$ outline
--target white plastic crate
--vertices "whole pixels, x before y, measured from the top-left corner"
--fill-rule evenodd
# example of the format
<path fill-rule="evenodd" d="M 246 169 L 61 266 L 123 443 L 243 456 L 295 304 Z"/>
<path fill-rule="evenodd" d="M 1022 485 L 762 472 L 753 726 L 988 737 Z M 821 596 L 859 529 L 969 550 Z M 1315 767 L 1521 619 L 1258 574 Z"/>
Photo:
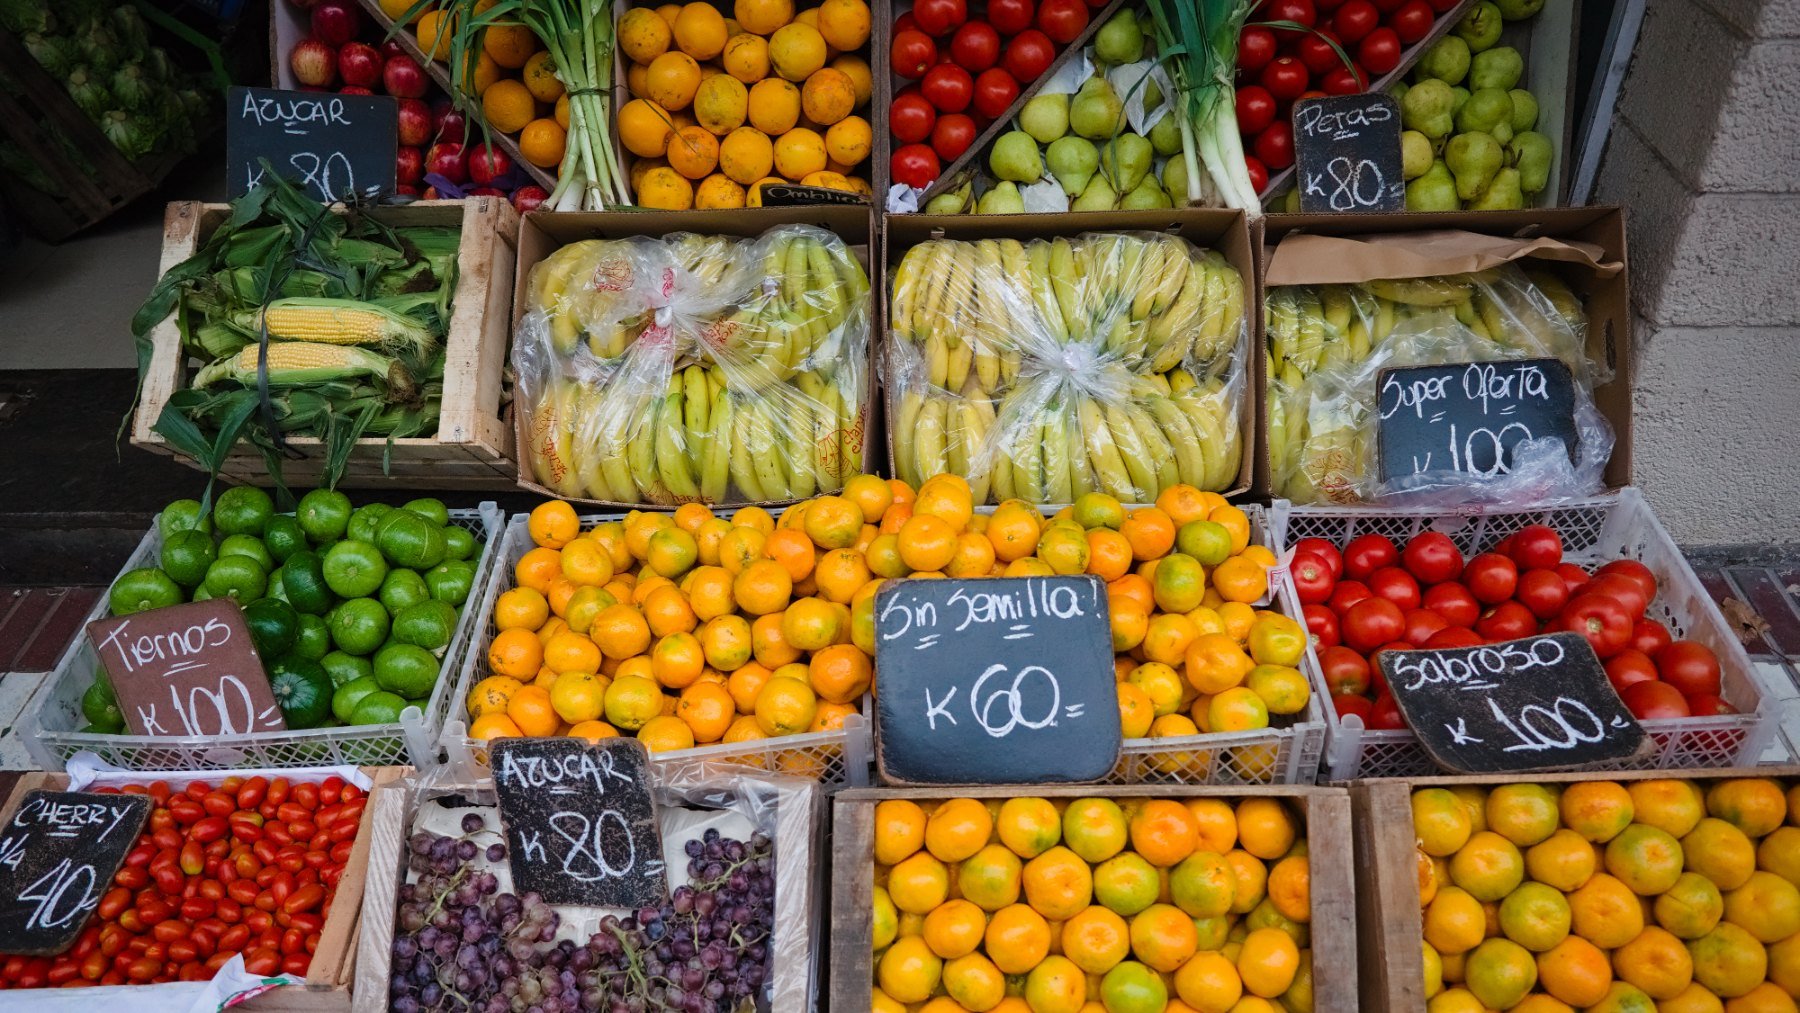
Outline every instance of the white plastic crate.
<path fill-rule="evenodd" d="M 76 752 L 91 751 L 107 762 L 128 770 L 203 770 L 242 767 L 273 768 L 343 764 L 371 766 L 437 763 L 437 742 L 453 694 L 454 674 L 460 672 L 476 628 L 474 617 L 493 562 L 504 515 L 495 502 L 483 502 L 477 509 L 450 511 L 451 522 L 472 532 L 480 542 L 474 581 L 443 659 L 425 714 L 407 707 L 397 724 L 337 727 L 253 733 L 228 738 L 210 737 L 109 735 L 78 732 L 86 723 L 80 701 L 101 666 L 85 632 L 86 623 L 108 616 L 108 596 L 102 595 L 52 672 L 43 682 L 24 711 L 18 731 L 37 764 L 44 769 L 61 769 Z M 157 564 L 161 549 L 161 535 L 154 523 L 120 573 Z"/>
<path fill-rule="evenodd" d="M 1300 538 L 1319 537 L 1341 546 L 1360 534 L 1382 534 L 1400 545 L 1420 531 L 1435 530 L 1448 534 L 1465 556 L 1484 551 L 1529 524 L 1546 523 L 1562 535 L 1566 560 L 1590 567 L 1621 558 L 1638 559 L 1654 573 L 1660 587 L 1647 613 L 1667 626 L 1674 637 L 1697 640 L 1715 651 L 1721 664 L 1723 697 L 1740 710 L 1739 714 L 1647 720 L 1642 723 L 1657 747 L 1648 759 L 1617 762 L 1608 768 L 1697 769 L 1757 764 L 1778 731 L 1780 714 L 1754 675 L 1746 653 L 1679 550 L 1638 490 L 1629 486 L 1612 495 L 1540 507 L 1406 508 L 1299 506 L 1277 499 L 1270 507 L 1270 531 L 1283 554 Z M 1409 730 L 1369 730 L 1355 716 L 1340 720 L 1331 706 L 1324 707 L 1328 734 L 1320 780 L 1432 775 L 1439 772 Z"/>

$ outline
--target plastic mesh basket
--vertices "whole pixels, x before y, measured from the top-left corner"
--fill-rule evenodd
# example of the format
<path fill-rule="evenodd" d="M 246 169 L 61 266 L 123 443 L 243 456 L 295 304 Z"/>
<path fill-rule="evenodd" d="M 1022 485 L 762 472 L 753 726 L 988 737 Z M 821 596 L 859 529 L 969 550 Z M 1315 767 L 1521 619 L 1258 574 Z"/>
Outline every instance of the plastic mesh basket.
<path fill-rule="evenodd" d="M 1624 557 L 1641 561 L 1655 574 L 1660 589 L 1647 614 L 1665 624 L 1674 637 L 1698 640 L 1719 655 L 1724 697 L 1741 712 L 1733 715 L 1646 720 L 1643 724 L 1657 748 L 1649 759 L 1620 761 L 1604 769 L 1648 768 L 1661 769 L 1705 768 L 1755 764 L 1776 733 L 1779 717 L 1754 674 L 1747 655 L 1689 565 L 1639 492 L 1629 486 L 1613 495 L 1545 507 L 1524 508 L 1472 507 L 1463 509 L 1296 506 L 1279 499 L 1270 508 L 1270 532 L 1283 553 L 1298 539 L 1317 536 L 1341 546 L 1360 534 L 1382 534 L 1400 544 L 1425 529 L 1445 532 L 1465 555 L 1481 552 L 1529 524 L 1544 523 L 1560 532 L 1566 559 L 1588 567 Z M 1440 774 L 1409 730 L 1367 730 L 1356 716 L 1341 720 L 1326 706 L 1327 748 L 1320 776 L 1324 780 Z"/>
<path fill-rule="evenodd" d="M 25 709 L 19 732 L 36 762 L 45 769 L 61 769 L 76 752 L 91 751 L 110 764 L 130 770 L 200 770 L 238 767 L 273 768 L 333 764 L 376 765 L 434 765 L 437 761 L 437 741 L 453 696 L 454 674 L 461 671 L 475 630 L 479 599 L 493 565 L 503 514 L 491 501 L 473 510 L 450 511 L 451 522 L 472 532 L 481 544 L 472 590 L 461 612 L 424 715 L 408 707 L 397 724 L 339 727 L 255 733 L 226 738 L 210 737 L 105 735 L 77 731 L 86 724 L 80 701 L 99 669 L 99 660 L 85 633 L 85 624 Z M 162 545 L 158 529 L 153 525 L 121 571 L 157 565 Z M 103 619 L 108 613 L 108 598 L 102 595 L 87 620 Z"/>

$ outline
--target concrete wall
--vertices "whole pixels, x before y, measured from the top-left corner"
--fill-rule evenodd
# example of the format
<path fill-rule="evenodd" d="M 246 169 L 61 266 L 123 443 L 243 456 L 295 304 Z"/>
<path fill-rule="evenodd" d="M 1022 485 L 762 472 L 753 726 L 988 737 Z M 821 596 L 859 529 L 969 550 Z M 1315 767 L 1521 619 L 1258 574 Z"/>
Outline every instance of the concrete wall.
<path fill-rule="evenodd" d="M 1800 0 L 1648 0 L 1643 26 L 1623 88 L 1594 200 L 1627 206 L 1638 356 L 1635 476 L 1679 542 L 1691 543 L 1800 541 Z"/>

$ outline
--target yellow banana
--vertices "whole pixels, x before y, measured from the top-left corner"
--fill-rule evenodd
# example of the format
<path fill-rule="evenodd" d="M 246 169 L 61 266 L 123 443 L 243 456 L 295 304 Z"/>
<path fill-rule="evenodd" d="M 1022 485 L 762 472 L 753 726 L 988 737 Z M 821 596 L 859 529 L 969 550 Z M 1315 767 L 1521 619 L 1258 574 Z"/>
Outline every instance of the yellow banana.
<path fill-rule="evenodd" d="M 894 465 L 896 474 L 915 487 L 921 480 L 917 465 L 916 440 L 912 438 L 924 403 L 924 395 L 917 390 L 908 388 L 901 392 L 898 405 L 898 415 L 892 422 Z"/>
<path fill-rule="evenodd" d="M 920 412 L 914 433 L 916 467 L 919 484 L 929 477 L 945 472 L 948 463 L 945 444 L 946 436 L 946 402 L 942 397 L 934 396 L 927 399 Z"/>
<path fill-rule="evenodd" d="M 753 434 L 754 413 L 748 402 L 734 399 L 730 413 L 732 422 L 728 471 L 732 482 L 743 498 L 752 501 L 765 501 L 773 498 L 764 488 L 758 476 L 751 449 Z"/>
<path fill-rule="evenodd" d="M 1179 481 L 1203 489 L 1207 476 L 1205 456 L 1193 427 L 1184 414 L 1166 396 L 1146 399 L 1148 409 L 1166 437 L 1174 455 Z"/>
<path fill-rule="evenodd" d="M 667 492 L 657 471 L 655 456 L 655 444 L 664 401 L 662 395 L 648 398 L 641 412 L 635 420 L 637 426 L 632 431 L 627 451 L 627 461 L 633 481 L 644 498 L 655 503 L 668 503 Z"/>
<path fill-rule="evenodd" d="M 1089 461 L 1100 489 L 1124 502 L 1137 502 L 1133 498 L 1132 479 L 1107 423 L 1103 409 L 1090 398 L 1079 398 L 1078 414 Z"/>
<path fill-rule="evenodd" d="M 1041 428 L 1042 456 L 1044 468 L 1044 484 L 1043 495 L 1048 503 L 1067 503 L 1073 501 L 1071 467 L 1065 428 L 1065 410 L 1060 398 L 1046 407 Z"/>

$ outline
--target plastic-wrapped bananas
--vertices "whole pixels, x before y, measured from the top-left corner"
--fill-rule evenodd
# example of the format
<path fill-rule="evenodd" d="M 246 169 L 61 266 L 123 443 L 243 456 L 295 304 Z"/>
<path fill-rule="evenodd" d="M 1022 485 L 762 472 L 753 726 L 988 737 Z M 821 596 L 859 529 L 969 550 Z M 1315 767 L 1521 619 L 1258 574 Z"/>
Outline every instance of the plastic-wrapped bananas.
<path fill-rule="evenodd" d="M 1246 335 L 1244 281 L 1222 255 L 1159 233 L 1093 233 L 1047 240 L 928 241 L 909 250 L 894 272 L 887 378 L 892 389 L 890 430 L 898 478 L 914 483 L 946 470 L 969 479 L 978 501 L 1068 502 L 1089 491 L 1103 491 L 1127 502 L 1151 502 L 1163 488 L 1180 482 L 1215 491 L 1227 489 L 1238 475 L 1242 452 L 1239 416 Z"/>
<path fill-rule="evenodd" d="M 835 490 L 862 466 L 870 318 L 867 276 L 841 239 L 818 228 L 784 225 L 752 240 L 689 234 L 580 242 L 564 247 L 532 269 L 528 306 L 513 344 L 520 410 L 529 419 L 524 451 L 536 482 L 560 497 L 621 503 L 748 502 L 795 499 Z"/>
<path fill-rule="evenodd" d="M 1610 380 L 1603 366 L 1586 357 L 1586 314 L 1581 300 L 1561 279 L 1547 271 L 1508 265 L 1475 273 L 1440 277 L 1375 280 L 1356 285 L 1296 285 L 1270 288 L 1265 303 L 1268 366 L 1267 433 L 1273 492 L 1295 502 L 1359 502 L 1378 495 L 1373 406 L 1377 373 L 1385 368 L 1469 361 L 1555 357 L 1568 365 L 1583 390 Z"/>

